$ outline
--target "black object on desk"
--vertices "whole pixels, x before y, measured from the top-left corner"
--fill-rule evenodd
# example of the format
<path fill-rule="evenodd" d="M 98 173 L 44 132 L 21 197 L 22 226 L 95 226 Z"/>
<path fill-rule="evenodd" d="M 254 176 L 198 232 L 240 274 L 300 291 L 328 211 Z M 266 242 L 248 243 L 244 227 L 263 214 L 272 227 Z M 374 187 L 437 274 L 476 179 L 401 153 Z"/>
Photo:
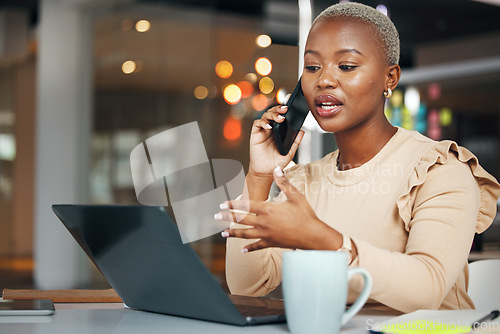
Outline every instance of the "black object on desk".
<path fill-rule="evenodd" d="M 472 324 L 472 328 L 475 329 L 480 327 L 481 323 L 493 320 L 497 318 L 500 314 L 500 311 L 498 310 L 493 310 L 487 315 L 477 320 Z"/>

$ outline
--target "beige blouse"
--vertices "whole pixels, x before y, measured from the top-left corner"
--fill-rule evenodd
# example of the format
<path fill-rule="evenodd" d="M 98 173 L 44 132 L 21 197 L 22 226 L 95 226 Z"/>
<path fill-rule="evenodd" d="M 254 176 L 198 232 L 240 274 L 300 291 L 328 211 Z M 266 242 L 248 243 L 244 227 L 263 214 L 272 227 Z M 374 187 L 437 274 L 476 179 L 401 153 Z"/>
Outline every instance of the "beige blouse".
<path fill-rule="evenodd" d="M 468 278 L 468 268 L 467 261 L 474 233 L 481 233 L 489 227 L 496 213 L 496 201 L 500 195 L 500 187 L 497 181 L 479 165 L 476 157 L 467 150 L 450 141 L 436 142 L 418 133 L 399 128 L 397 132 L 376 156 L 362 166 L 340 172 L 336 167 L 338 150 L 315 162 L 305 165 L 294 166 L 285 172 L 290 181 L 301 190 L 319 218 L 338 231 L 349 236 L 357 247 L 358 255 L 351 265 L 365 268 L 372 274 L 373 286 L 369 303 L 383 305 L 404 312 L 409 312 L 419 309 L 466 309 L 475 307 L 467 294 Z M 282 254 L 286 249 L 272 248 L 242 254 L 241 249 L 253 240 L 231 238 L 227 241 L 226 276 L 231 293 L 243 295 L 263 296 L 274 290 L 281 282 Z M 348 302 L 353 302 L 362 286 L 362 278 L 354 278 L 350 284 Z M 244 228 L 243 224 L 233 224 L 231 228 Z M 277 200 L 283 200 L 285 196 L 281 193 Z M 305 229 L 308 222 L 303 222 Z"/>

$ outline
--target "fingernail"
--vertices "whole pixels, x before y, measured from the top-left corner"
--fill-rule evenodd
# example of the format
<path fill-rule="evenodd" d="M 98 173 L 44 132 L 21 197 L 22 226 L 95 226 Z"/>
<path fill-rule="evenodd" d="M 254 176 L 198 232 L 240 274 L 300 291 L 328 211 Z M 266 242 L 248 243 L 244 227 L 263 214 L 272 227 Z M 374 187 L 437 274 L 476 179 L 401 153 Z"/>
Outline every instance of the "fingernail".
<path fill-rule="evenodd" d="M 222 220 L 223 216 L 221 213 L 217 213 L 214 215 L 214 219 L 217 220 Z"/>
<path fill-rule="evenodd" d="M 265 128 L 271 130 L 272 128 L 273 127 L 269 124 L 265 124 Z"/>
<path fill-rule="evenodd" d="M 280 120 L 282 120 L 286 118 L 282 115 L 278 115 L 277 118 Z"/>
<path fill-rule="evenodd" d="M 247 248 L 243 248 L 242 251 L 243 255 L 244 254 L 248 253 L 248 249 Z"/>
<path fill-rule="evenodd" d="M 280 177 L 284 175 L 282 169 L 278 166 L 277 166 L 274 171 L 277 176 Z"/>
<path fill-rule="evenodd" d="M 281 110 L 285 110 L 289 107 L 285 106 L 281 106 L 280 108 Z"/>
<path fill-rule="evenodd" d="M 220 204 L 220 209 L 225 210 L 225 209 L 229 209 L 229 205 L 227 203 L 224 203 Z"/>
<path fill-rule="evenodd" d="M 225 238 L 228 237 L 229 237 L 229 232 L 225 231 L 223 231 L 222 233 L 221 231 L 221 236 Z"/>

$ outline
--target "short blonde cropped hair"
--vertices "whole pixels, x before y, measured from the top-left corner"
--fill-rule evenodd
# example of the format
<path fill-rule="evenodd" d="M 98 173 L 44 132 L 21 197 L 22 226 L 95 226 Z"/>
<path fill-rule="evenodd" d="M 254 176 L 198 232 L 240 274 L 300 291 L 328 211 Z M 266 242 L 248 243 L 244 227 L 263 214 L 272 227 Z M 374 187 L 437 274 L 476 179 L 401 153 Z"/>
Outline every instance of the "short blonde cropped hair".
<path fill-rule="evenodd" d="M 371 7 L 363 4 L 352 2 L 345 2 L 341 3 L 335 4 L 327 8 L 317 16 L 312 25 L 321 20 L 330 19 L 336 17 L 344 17 L 356 19 L 367 23 L 374 27 L 383 45 L 383 50 L 385 54 L 386 60 L 389 65 L 399 64 L 400 50 L 400 44 L 399 35 L 396 28 L 391 20 L 386 15 Z"/>

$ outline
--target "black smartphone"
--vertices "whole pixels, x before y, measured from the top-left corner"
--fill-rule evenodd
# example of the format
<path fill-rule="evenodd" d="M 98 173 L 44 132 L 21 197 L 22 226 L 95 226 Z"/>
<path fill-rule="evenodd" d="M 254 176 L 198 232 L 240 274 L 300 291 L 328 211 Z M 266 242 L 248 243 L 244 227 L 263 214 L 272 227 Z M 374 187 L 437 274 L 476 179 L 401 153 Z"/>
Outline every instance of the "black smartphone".
<path fill-rule="evenodd" d="M 29 316 L 46 315 L 50 315 L 54 314 L 55 309 L 52 300 L 48 299 L 16 300 L 2 299 L 0 302 L 0 316 L 18 316 L 22 315 Z"/>
<path fill-rule="evenodd" d="M 309 112 L 309 109 L 301 87 L 301 80 L 300 78 L 286 104 L 288 108 L 287 112 L 284 114 L 285 118 L 282 123 L 273 122 L 272 126 L 273 128 L 273 136 L 279 151 L 281 155 L 287 155 Z"/>

